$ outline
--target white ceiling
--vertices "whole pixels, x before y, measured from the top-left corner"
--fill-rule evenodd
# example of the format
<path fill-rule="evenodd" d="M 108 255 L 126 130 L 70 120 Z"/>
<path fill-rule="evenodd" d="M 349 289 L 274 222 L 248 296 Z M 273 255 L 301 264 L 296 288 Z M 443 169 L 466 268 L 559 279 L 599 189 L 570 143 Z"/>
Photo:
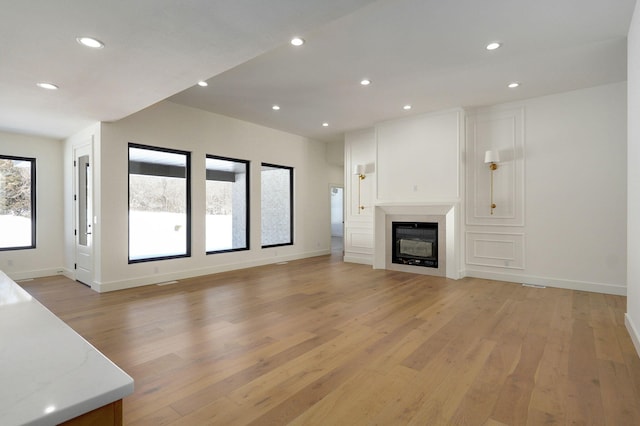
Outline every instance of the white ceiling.
<path fill-rule="evenodd" d="M 109 0 L 32 0 L 26 1 L 0 0 L 0 130 L 64 138 L 97 121 L 115 121 L 164 99 L 321 140 L 340 140 L 344 132 L 401 116 L 450 108 L 488 105 L 626 80 L 626 36 L 636 0 L 250 0 Z M 92 51 L 75 43 L 76 36 L 91 35 L 105 42 L 106 48 Z M 49 81 L 61 86 L 58 91 L 46 91 L 35 86 L 38 81 Z M 504 45 L 494 52 L 484 50 L 485 43 L 496 40 Z M 297 49 L 287 42 L 295 34 L 307 41 Z M 511 80 L 523 83 L 517 90 L 505 87 Z M 372 79 L 370 87 L 359 86 L 363 76 Z M 205 89 L 194 84 L 204 78 L 210 83 Z M 278 112 L 271 109 L 273 103 L 282 106 Z M 401 109 L 406 103 L 413 106 L 408 112 Z"/>

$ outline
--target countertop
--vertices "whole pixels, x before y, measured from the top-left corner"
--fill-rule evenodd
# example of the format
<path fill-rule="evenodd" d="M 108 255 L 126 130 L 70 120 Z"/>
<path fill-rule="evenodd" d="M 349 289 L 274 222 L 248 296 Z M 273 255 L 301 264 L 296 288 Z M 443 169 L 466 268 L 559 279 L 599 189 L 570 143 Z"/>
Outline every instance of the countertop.
<path fill-rule="evenodd" d="M 70 419 L 123 398 L 133 392 L 133 379 L 8 277 L 0 270 L 0 425 L 6 426 L 19 425 L 53 425 Z"/>

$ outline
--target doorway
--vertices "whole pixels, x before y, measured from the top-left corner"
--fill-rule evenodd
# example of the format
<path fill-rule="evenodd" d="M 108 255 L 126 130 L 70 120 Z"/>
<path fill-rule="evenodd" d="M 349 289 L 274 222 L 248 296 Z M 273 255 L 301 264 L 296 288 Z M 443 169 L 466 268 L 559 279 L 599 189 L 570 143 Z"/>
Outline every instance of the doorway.
<path fill-rule="evenodd" d="M 330 189 L 331 227 L 331 254 L 343 256 L 344 252 L 344 209 L 343 186 L 331 185 Z"/>
<path fill-rule="evenodd" d="M 93 218 L 93 186 L 91 152 L 91 144 L 87 144 L 74 149 L 74 191 L 75 233 L 75 250 L 76 254 L 75 271 L 76 280 L 86 285 L 91 286 L 93 279 L 93 234 L 92 230 Z"/>

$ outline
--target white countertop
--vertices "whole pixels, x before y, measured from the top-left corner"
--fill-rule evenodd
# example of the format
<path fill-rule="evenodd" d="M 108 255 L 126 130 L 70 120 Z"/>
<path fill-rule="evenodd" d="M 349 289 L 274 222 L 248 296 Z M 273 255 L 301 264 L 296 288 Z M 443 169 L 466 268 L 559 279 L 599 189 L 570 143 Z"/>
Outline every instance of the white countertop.
<path fill-rule="evenodd" d="M 0 426 L 23 425 L 55 425 L 123 398 L 133 392 L 133 379 L 41 304 L 0 271 Z"/>

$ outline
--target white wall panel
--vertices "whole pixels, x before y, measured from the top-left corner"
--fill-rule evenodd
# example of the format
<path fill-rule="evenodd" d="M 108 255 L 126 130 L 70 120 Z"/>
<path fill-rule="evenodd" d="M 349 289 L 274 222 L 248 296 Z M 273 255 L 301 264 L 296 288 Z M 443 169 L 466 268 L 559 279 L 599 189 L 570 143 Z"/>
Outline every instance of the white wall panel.
<path fill-rule="evenodd" d="M 372 257 L 374 240 L 373 223 L 373 211 L 375 188 L 375 130 L 371 128 L 348 133 L 345 137 L 345 158 L 344 162 L 345 184 L 345 218 L 344 261 L 368 264 L 372 264 Z M 358 176 L 352 173 L 356 165 L 364 165 L 367 173 L 365 179 L 360 180 Z M 364 206 L 364 209 L 359 209 L 360 205 Z"/>
<path fill-rule="evenodd" d="M 524 163 L 524 109 L 520 107 L 503 110 L 489 110 L 467 115 L 467 224 L 472 225 L 497 225 L 524 226 Z M 497 205 L 491 214 L 491 172 L 488 164 L 484 163 L 485 152 L 490 150 L 499 152 L 500 160 L 498 167 L 493 173 L 493 202 Z"/>
<path fill-rule="evenodd" d="M 372 234 L 368 228 L 362 229 L 349 229 L 347 236 L 350 248 L 350 251 L 366 254 L 372 254 L 373 250 L 373 238 Z"/>
<path fill-rule="evenodd" d="M 484 232 L 466 232 L 467 263 L 473 265 L 486 266 L 515 269 L 524 269 L 525 264 L 524 249 L 524 234 L 520 233 Z"/>
<path fill-rule="evenodd" d="M 439 113 L 423 115 L 381 123 L 376 126 L 377 148 L 377 202 L 399 202 L 455 200 L 460 196 L 459 176 L 460 172 L 460 125 L 463 115 L 461 109 Z"/>
<path fill-rule="evenodd" d="M 348 222 L 359 222 L 372 223 L 375 187 L 375 175 L 376 171 L 375 162 L 375 133 L 374 129 L 366 129 L 359 131 L 350 133 L 346 135 L 345 148 L 345 199 L 346 213 Z M 353 174 L 354 166 L 361 165 L 365 167 L 365 179 L 361 180 L 358 176 Z M 360 209 L 359 206 L 364 206 L 364 209 Z"/>

